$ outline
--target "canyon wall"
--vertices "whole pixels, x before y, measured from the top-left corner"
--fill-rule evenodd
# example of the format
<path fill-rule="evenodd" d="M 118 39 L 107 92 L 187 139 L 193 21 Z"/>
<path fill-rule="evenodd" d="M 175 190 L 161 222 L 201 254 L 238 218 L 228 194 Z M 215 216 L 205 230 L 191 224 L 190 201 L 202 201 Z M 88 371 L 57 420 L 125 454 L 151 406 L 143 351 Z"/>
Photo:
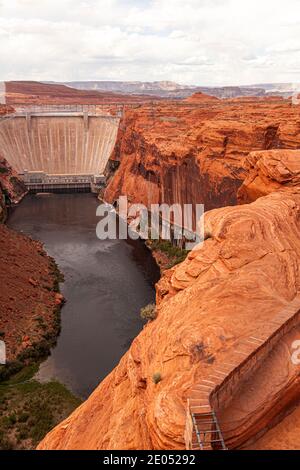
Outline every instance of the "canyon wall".
<path fill-rule="evenodd" d="M 125 108 L 125 113 L 119 129 L 116 145 L 107 168 L 109 183 L 103 197 L 107 201 L 113 203 L 121 195 L 127 195 L 131 203 L 143 203 L 149 207 L 151 203 L 194 203 L 204 203 L 206 210 L 237 203 L 237 192 L 247 173 L 244 161 L 250 151 L 282 148 L 297 149 L 300 145 L 300 107 L 292 105 L 291 101 L 275 98 L 271 99 L 221 100 L 200 94 L 196 95 L 183 102 L 164 102 L 154 105 L 144 104 L 136 109 Z"/>
<path fill-rule="evenodd" d="M 6 210 L 7 204 L 16 203 L 25 195 L 26 191 L 25 185 L 18 179 L 17 174 L 8 163 L 2 155 L 2 148 L 0 145 L 0 223 L 4 221 L 7 215 Z M 4 105 L 0 105 L 0 128 L 1 126 L 1 117 L 14 112 L 13 108 Z"/>
<path fill-rule="evenodd" d="M 269 181 L 273 181 L 274 172 L 282 171 L 281 158 L 284 168 L 290 168 L 284 178 L 296 184 L 282 185 L 273 192 L 245 205 L 211 210 L 205 214 L 206 241 L 192 251 L 184 262 L 165 273 L 157 286 L 158 318 L 147 324 L 113 372 L 104 380 L 86 402 L 69 417 L 45 437 L 38 449 L 183 449 L 187 398 L 192 397 L 192 389 L 203 379 L 207 379 L 217 363 L 230 356 L 240 341 L 263 330 L 281 310 L 287 307 L 300 290 L 300 189 L 297 183 L 300 169 L 300 151 L 278 151 L 249 155 L 250 160 L 258 158 L 252 170 L 259 174 L 259 165 L 264 161 L 264 175 L 269 171 Z M 299 393 L 299 368 L 290 361 L 291 345 L 300 332 L 297 327 L 275 345 L 272 355 L 262 361 L 261 367 L 250 380 L 242 381 L 238 393 L 225 403 L 219 414 L 220 423 L 231 448 L 243 445 L 264 431 L 294 403 Z M 161 374 L 159 384 L 154 378 L 154 374 Z"/>
<path fill-rule="evenodd" d="M 262 196 L 269 194 L 275 191 L 284 190 L 300 186 L 299 155 L 298 151 L 293 152 L 285 150 L 279 152 L 275 151 L 270 151 L 266 153 L 262 152 L 253 152 L 246 157 L 245 166 L 248 173 L 246 178 L 238 192 L 238 200 L 240 204 L 251 202 Z"/>

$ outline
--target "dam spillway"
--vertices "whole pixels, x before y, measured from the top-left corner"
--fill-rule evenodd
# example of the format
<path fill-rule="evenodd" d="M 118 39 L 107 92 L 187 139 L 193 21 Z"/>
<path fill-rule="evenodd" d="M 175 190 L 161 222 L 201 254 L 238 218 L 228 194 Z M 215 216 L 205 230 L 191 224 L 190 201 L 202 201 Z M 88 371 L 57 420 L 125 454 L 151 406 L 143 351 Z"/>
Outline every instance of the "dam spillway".
<path fill-rule="evenodd" d="M 45 111 L 41 110 L 23 110 L 5 118 L 0 121 L 0 146 L 3 155 L 19 174 L 26 172 L 42 172 L 48 175 L 102 175 L 115 144 L 120 120 L 120 115 L 111 115 L 107 112 L 101 113 L 85 111 L 79 112 L 50 110 Z"/>

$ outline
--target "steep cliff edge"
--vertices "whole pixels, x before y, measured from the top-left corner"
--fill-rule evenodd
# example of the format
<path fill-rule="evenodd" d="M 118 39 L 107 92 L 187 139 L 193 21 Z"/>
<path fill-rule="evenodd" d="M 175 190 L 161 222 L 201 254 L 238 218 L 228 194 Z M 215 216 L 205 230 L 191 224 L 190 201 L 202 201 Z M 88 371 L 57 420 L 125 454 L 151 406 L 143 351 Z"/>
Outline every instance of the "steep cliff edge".
<path fill-rule="evenodd" d="M 237 192 L 247 173 L 243 160 L 251 151 L 282 148 L 297 149 L 300 145 L 299 121 L 300 117 L 300 106 L 292 106 L 292 101 L 277 99 L 220 100 L 200 94 L 190 98 L 188 102 L 162 102 L 151 105 L 145 104 L 133 109 L 126 107 L 119 131 L 116 145 L 108 166 L 109 184 L 103 196 L 105 200 L 112 203 L 121 195 L 127 195 L 131 203 L 142 203 L 148 206 L 152 203 L 182 204 L 189 203 L 204 203 L 207 210 L 237 203 Z"/>
<path fill-rule="evenodd" d="M 17 174 L 8 163 L 0 154 L 0 222 L 4 220 L 6 216 L 6 205 L 13 203 L 18 203 L 27 192 L 26 187 L 22 181 L 18 178 Z"/>
<path fill-rule="evenodd" d="M 191 396 L 191 389 L 202 379 L 208 378 L 215 361 L 222 361 L 234 348 L 237 341 L 255 334 L 258 328 L 262 329 L 279 312 L 290 303 L 300 289 L 300 187 L 291 185 L 287 190 L 281 188 L 248 204 L 212 210 L 205 215 L 206 239 L 202 247 L 195 248 L 182 264 L 166 272 L 157 287 L 158 318 L 144 328 L 113 372 L 104 380 L 87 401 L 68 418 L 47 435 L 38 449 L 183 449 L 187 398 Z M 221 425 L 226 431 L 231 447 L 239 446 L 266 430 L 275 417 L 283 413 L 299 394 L 299 369 L 290 362 L 290 343 L 300 332 L 296 327 L 290 334 L 279 343 L 250 384 L 241 384 L 241 395 L 232 398 L 233 421 L 227 411 L 226 404 L 220 417 Z M 277 151 L 276 161 L 282 157 L 286 161 L 300 161 L 300 151 L 288 153 Z M 290 171 L 289 181 L 297 181 L 300 163 Z M 259 158 L 270 162 L 276 155 L 265 152 Z M 161 381 L 154 380 L 160 374 Z"/>
<path fill-rule="evenodd" d="M 0 223 L 3 222 L 6 217 L 6 204 L 17 203 L 26 193 L 26 189 L 25 185 L 21 182 L 16 173 L 11 167 L 5 159 L 0 155 Z M 13 112 L 13 108 L 4 105 L 0 105 L 0 118 L 9 114 Z"/>
<path fill-rule="evenodd" d="M 238 200 L 240 204 L 251 202 L 262 196 L 269 194 L 275 191 L 292 189 L 296 187 L 300 187 L 300 178 L 299 151 L 280 150 L 282 151 L 275 151 L 266 152 L 253 152 L 246 157 L 245 164 L 248 174 L 243 184 L 239 189 L 238 194 Z"/>

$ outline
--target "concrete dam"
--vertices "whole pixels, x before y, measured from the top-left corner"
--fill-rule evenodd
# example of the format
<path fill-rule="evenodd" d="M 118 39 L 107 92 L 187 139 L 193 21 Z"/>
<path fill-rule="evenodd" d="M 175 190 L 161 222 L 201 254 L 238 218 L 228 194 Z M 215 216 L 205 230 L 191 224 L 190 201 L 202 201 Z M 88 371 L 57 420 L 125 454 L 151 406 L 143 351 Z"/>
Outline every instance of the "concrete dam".
<path fill-rule="evenodd" d="M 61 187 L 74 185 L 79 187 L 93 183 L 101 184 L 105 167 L 115 144 L 121 115 L 114 115 L 104 112 L 85 109 L 81 111 L 66 110 L 59 108 L 53 108 L 52 110 L 34 109 L 22 110 L 0 120 L 0 146 L 2 154 L 23 178 L 29 189 L 52 189 L 56 186 Z"/>

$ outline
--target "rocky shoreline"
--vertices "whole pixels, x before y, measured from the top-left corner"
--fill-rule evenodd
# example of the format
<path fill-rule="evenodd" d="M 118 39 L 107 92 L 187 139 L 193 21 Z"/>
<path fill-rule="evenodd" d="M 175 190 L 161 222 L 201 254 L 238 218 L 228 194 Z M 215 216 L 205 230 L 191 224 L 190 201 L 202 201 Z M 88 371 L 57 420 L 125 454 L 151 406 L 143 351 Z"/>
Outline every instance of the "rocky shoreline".
<path fill-rule="evenodd" d="M 48 355 L 55 342 L 60 330 L 60 310 L 64 301 L 63 297 L 59 292 L 59 283 L 62 277 L 54 260 L 47 255 L 41 243 L 33 240 L 8 228 L 4 225 L 0 225 L 0 282 L 5 288 L 0 290 L 0 323 L 1 337 L 5 341 L 7 353 L 7 364 L 0 367 L 0 381 L 8 378 L 11 374 L 15 373 L 25 366 L 36 362 Z"/>

